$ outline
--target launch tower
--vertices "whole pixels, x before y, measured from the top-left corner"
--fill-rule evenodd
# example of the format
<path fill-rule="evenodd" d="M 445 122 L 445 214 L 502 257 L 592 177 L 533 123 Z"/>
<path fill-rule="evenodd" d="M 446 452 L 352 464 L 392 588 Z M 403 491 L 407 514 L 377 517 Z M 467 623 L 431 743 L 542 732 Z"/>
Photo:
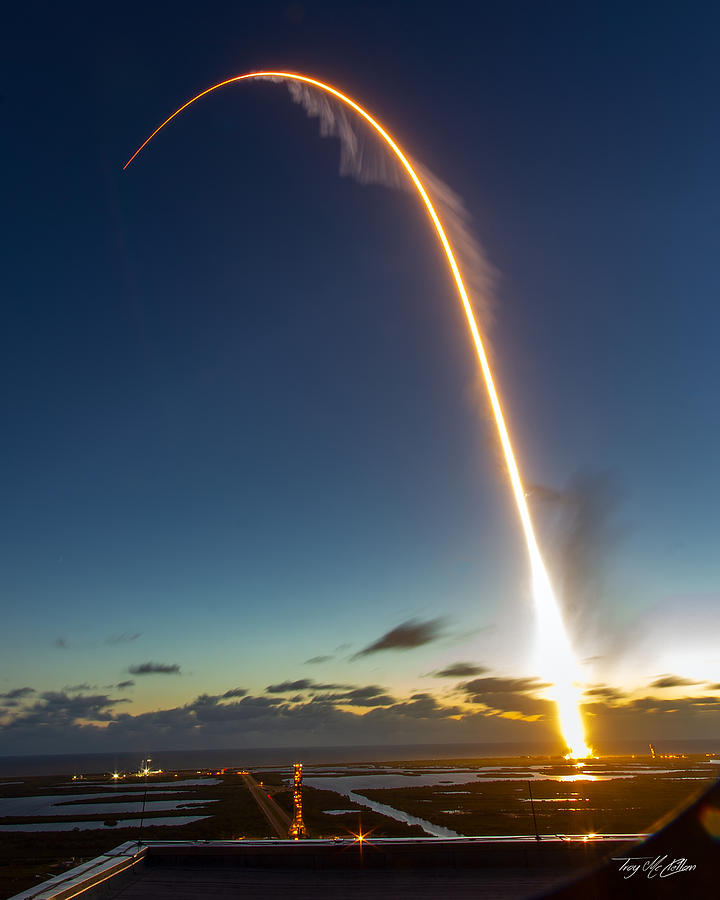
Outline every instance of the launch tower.
<path fill-rule="evenodd" d="M 295 839 L 307 837 L 307 830 L 304 824 L 302 814 L 302 763 L 294 763 L 293 797 L 294 817 L 288 832 L 289 836 Z"/>

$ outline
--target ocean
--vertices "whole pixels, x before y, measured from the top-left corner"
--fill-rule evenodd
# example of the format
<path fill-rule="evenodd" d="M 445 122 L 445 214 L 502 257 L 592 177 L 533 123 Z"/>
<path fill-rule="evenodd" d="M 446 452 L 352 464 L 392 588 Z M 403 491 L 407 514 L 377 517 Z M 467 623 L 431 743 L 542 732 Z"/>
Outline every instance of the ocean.
<path fill-rule="evenodd" d="M 153 768 L 168 770 L 212 769 L 232 767 L 288 766 L 297 761 L 311 765 L 334 764 L 355 764 L 399 760 L 434 760 L 537 756 L 558 754 L 558 745 L 549 743 L 516 743 L 479 743 L 295 747 L 176 750 L 145 748 L 132 752 L 102 753 L 80 753 L 36 756 L 0 756 L 0 778 L 25 776 L 95 774 L 116 771 L 137 771 L 142 760 L 151 757 Z M 657 753 L 716 753 L 720 751 L 720 740 L 655 741 Z M 640 741 L 626 741 L 600 748 L 601 755 L 629 755 L 634 753 L 648 755 L 648 744 Z"/>

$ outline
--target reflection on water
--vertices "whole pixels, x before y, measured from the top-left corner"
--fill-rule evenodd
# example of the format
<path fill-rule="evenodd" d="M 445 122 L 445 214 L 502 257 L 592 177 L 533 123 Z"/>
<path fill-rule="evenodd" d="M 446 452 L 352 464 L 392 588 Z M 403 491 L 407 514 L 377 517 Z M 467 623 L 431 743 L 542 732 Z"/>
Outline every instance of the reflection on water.
<path fill-rule="evenodd" d="M 376 812 L 407 824 L 419 826 L 429 835 L 435 837 L 460 837 L 458 833 L 423 819 L 404 812 L 388 805 L 371 800 L 361 795 L 350 791 L 344 795 L 353 802 L 367 807 Z"/>
<path fill-rule="evenodd" d="M 367 798 L 354 792 L 352 788 L 364 789 L 397 786 L 398 776 L 373 775 L 371 776 L 348 776 L 337 778 L 313 777 L 305 779 L 305 784 L 320 790 L 331 790 L 355 803 L 366 807 L 380 814 L 409 825 L 419 826 L 426 834 L 436 837 L 459 837 L 456 832 L 387 805 Z M 414 787 L 420 784 L 419 779 L 400 775 L 400 785 L 406 787 L 410 781 Z M 432 785 L 439 783 L 436 776 L 420 776 L 420 778 L 429 778 Z M 472 780 L 474 776 L 470 775 L 466 780 Z M 387 784 L 388 780 L 394 784 Z"/>
<path fill-rule="evenodd" d="M 636 778 L 635 774 L 601 775 L 597 775 L 586 773 L 581 773 L 570 775 L 548 775 L 539 773 L 534 775 L 532 781 L 544 781 L 567 782 L 590 781 L 594 782 L 615 780 L 616 779 L 621 779 Z M 477 779 L 480 780 L 500 780 L 498 779 Z"/>
<path fill-rule="evenodd" d="M 484 767 L 479 771 L 456 771 L 449 779 L 446 773 L 408 775 L 403 773 L 385 774 L 330 776 L 313 776 L 304 779 L 307 785 L 322 790 L 329 790 L 346 795 L 347 790 L 396 789 L 450 785 L 528 781 L 550 781 L 571 783 L 581 781 L 590 781 L 594 782 L 621 779 L 636 778 L 639 773 L 622 771 L 609 773 L 577 772 L 570 774 L 563 774 L 541 771 L 553 767 L 545 766 L 533 766 L 536 771 L 507 774 L 499 774 L 500 771 L 512 771 L 505 767 Z M 498 769 L 498 774 L 486 776 L 481 773 Z M 651 774 L 664 774 L 667 770 L 656 770 Z M 668 774 L 674 770 L 668 770 Z"/>
<path fill-rule="evenodd" d="M 0 799 L 0 817 L 60 816 L 134 813 L 140 808 L 143 802 L 143 794 L 120 795 L 130 797 L 127 802 L 81 803 L 73 802 L 83 799 L 93 800 L 101 798 L 107 801 L 108 793 L 99 794 L 95 793 L 81 796 L 53 795 L 6 798 Z M 147 811 L 169 811 L 188 806 L 196 806 L 217 801 L 201 799 L 154 800 L 149 793 L 145 805 Z"/>
<path fill-rule="evenodd" d="M 426 786 L 434 786 L 442 784 L 464 784 L 477 781 L 476 771 L 454 773 L 451 779 L 447 777 L 449 773 L 428 774 L 411 776 L 403 774 L 349 775 L 338 777 L 331 777 L 315 776 L 304 779 L 305 784 L 320 790 L 330 790 L 345 795 L 351 790 L 387 789 Z"/>
<path fill-rule="evenodd" d="M 43 832 L 83 830 L 111 830 L 117 828 L 139 827 L 140 819 L 121 819 L 112 825 L 106 825 L 101 821 L 81 821 L 42 823 L 31 823 L 0 825 L 0 832 Z M 157 826 L 177 826 L 191 824 L 210 817 L 207 816 L 179 816 L 175 817 L 167 817 L 145 818 L 144 823 L 146 827 Z"/>

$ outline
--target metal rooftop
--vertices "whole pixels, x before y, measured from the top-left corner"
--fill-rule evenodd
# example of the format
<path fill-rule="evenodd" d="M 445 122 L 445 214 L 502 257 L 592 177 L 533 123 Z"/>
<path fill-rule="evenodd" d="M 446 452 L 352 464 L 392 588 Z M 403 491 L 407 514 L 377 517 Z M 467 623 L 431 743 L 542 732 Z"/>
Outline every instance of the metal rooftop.
<path fill-rule="evenodd" d="M 145 898 L 188 900 L 196 898 L 276 898 L 290 892 L 295 900 L 325 897 L 340 900 L 363 897 L 421 900 L 425 898 L 527 898 L 556 887 L 611 854 L 635 845 L 639 836 L 619 835 L 590 838 L 546 836 L 538 842 L 534 837 L 520 836 L 440 839 L 432 838 L 357 840 L 287 840 L 129 843 L 16 896 L 11 900 L 70 900 L 75 897 L 138 900 Z"/>

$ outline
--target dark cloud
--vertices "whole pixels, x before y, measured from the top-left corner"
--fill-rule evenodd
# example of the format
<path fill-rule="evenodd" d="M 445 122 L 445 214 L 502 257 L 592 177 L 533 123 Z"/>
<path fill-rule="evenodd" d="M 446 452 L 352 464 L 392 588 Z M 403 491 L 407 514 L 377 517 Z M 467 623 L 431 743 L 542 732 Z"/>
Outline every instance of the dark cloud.
<path fill-rule="evenodd" d="M 627 696 L 624 692 L 617 688 L 607 685 L 596 685 L 585 690 L 585 695 L 588 697 L 599 697 L 608 700 L 622 700 Z"/>
<path fill-rule="evenodd" d="M 285 681 L 277 684 L 269 685 L 265 688 L 266 693 L 276 694 L 294 691 L 308 691 L 315 692 L 325 690 L 345 689 L 350 686 L 338 684 L 326 684 L 318 683 L 310 679 L 299 679 L 292 681 Z"/>
<path fill-rule="evenodd" d="M 293 681 L 286 681 L 276 684 L 268 685 L 265 690 L 268 693 L 274 694 L 300 690 L 306 690 L 312 687 L 314 683 L 311 679 L 300 679 Z"/>
<path fill-rule="evenodd" d="M 116 686 L 116 688 L 121 690 L 130 688 L 136 684 L 133 680 L 125 680 L 120 682 Z"/>
<path fill-rule="evenodd" d="M 477 695 L 489 692 L 494 693 L 531 693 L 549 685 L 536 678 L 516 678 L 484 677 L 457 685 L 468 694 Z"/>
<path fill-rule="evenodd" d="M 15 708 L 6 706 L 0 729 L 0 754 L 36 752 L 100 752 L 134 750 L 140 746 L 171 746 L 182 750 L 222 746 L 312 746 L 321 734 L 325 744 L 412 743 L 557 740 L 553 705 L 532 695 L 541 682 L 525 678 L 480 678 L 467 682 L 463 690 L 472 705 L 449 705 L 429 691 L 415 693 L 407 700 L 394 700 L 378 685 L 344 687 L 331 694 L 306 691 L 294 694 L 292 703 L 278 696 L 239 696 L 240 688 L 216 695 L 203 694 L 184 705 L 134 715 L 126 710 L 128 701 L 101 694 L 72 694 L 52 691 L 32 695 L 29 702 Z M 717 733 L 720 725 L 720 699 L 717 695 L 664 700 L 648 696 L 622 702 L 596 693 L 594 699 L 584 705 L 592 745 L 628 739 L 670 743 L 678 738 L 706 738 Z M 606 690 L 611 686 L 595 685 L 592 690 Z"/>
<path fill-rule="evenodd" d="M 488 693 L 481 695 L 476 695 L 471 698 L 472 702 L 482 705 L 490 711 L 503 714 L 516 714 L 527 717 L 554 717 L 554 703 L 522 693 L 508 692 L 500 693 Z"/>
<path fill-rule="evenodd" d="M 666 674 L 653 681 L 650 685 L 651 688 L 658 688 L 663 689 L 688 686 L 704 683 L 679 676 L 670 674 Z"/>
<path fill-rule="evenodd" d="M 442 635 L 444 620 L 440 618 L 426 621 L 408 620 L 385 634 L 377 640 L 352 656 L 353 660 L 370 654 L 386 650 L 410 650 L 427 644 L 436 640 Z"/>
<path fill-rule="evenodd" d="M 481 674 L 489 670 L 485 667 L 463 662 L 457 662 L 436 673 L 433 673 L 435 677 L 468 677 Z"/>
<path fill-rule="evenodd" d="M 5 693 L 0 694 L 0 698 L 3 698 L 13 700 L 18 700 L 33 694 L 37 692 L 33 688 L 26 686 L 27 687 L 17 688 Z"/>
<path fill-rule="evenodd" d="M 176 664 L 166 664 L 151 662 L 147 662 L 142 664 L 134 666 L 130 666 L 128 670 L 131 675 L 141 676 L 155 674 L 180 674 L 180 666 Z"/>
<path fill-rule="evenodd" d="M 86 723 L 106 723 L 114 719 L 115 707 L 129 701 L 111 698 L 107 695 L 69 695 L 65 692 L 49 691 L 41 694 L 33 704 L 20 710 L 16 716 L 0 730 L 0 737 L 5 741 L 24 741 L 32 746 L 38 741 L 46 741 L 50 747 L 56 747 L 67 732 L 82 733 L 83 729 L 91 728 Z"/>
<path fill-rule="evenodd" d="M 96 686 L 92 686 L 87 683 L 80 683 L 80 684 L 69 686 L 67 686 L 63 689 L 67 692 L 74 693 L 92 690 Z"/>
<path fill-rule="evenodd" d="M 109 645 L 114 645 L 133 642 L 141 636 L 141 633 L 126 633 L 114 634 L 106 638 L 105 643 Z"/>
<path fill-rule="evenodd" d="M 395 698 L 385 693 L 385 688 L 375 685 L 361 687 L 349 688 L 342 692 L 318 695 L 314 698 L 316 702 L 330 702 L 345 705 L 363 707 L 370 707 L 389 706 L 398 702 Z"/>
<path fill-rule="evenodd" d="M 458 685 L 468 695 L 467 699 L 473 703 L 479 704 L 496 713 L 515 714 L 527 717 L 545 717 L 551 713 L 552 705 L 549 701 L 538 698 L 533 693 L 548 685 L 535 678 L 509 678 L 487 677 L 478 679 Z"/>
<path fill-rule="evenodd" d="M 425 693 L 414 695 L 408 702 L 400 702 L 388 707 L 373 709 L 365 716 L 372 721 L 384 721 L 410 719 L 450 719 L 454 716 L 459 715 L 463 712 L 458 706 L 443 706 L 430 694 Z"/>
<path fill-rule="evenodd" d="M 59 712 L 66 713 L 70 716 L 77 718 L 97 718 L 100 712 L 116 705 L 130 702 L 129 700 L 112 698 L 107 695 L 85 695 L 69 696 L 66 692 L 49 691 L 41 693 L 39 702 L 32 708 L 51 714 Z"/>
<path fill-rule="evenodd" d="M 320 664 L 332 660 L 334 657 L 331 655 L 318 655 L 310 658 L 306 660 L 304 664 Z"/>
<path fill-rule="evenodd" d="M 384 687 L 376 685 L 371 685 L 367 686 L 353 688 L 340 695 L 344 699 L 359 701 L 368 701 L 377 700 L 377 698 L 386 696 Z M 389 702 L 395 702 L 393 699 Z"/>
<path fill-rule="evenodd" d="M 227 691 L 221 696 L 224 698 L 244 697 L 248 693 L 247 690 L 240 688 L 235 688 Z"/>
<path fill-rule="evenodd" d="M 720 709 L 720 698 L 712 696 L 704 696 L 700 697 L 685 698 L 685 702 L 701 707 L 717 709 Z"/>
<path fill-rule="evenodd" d="M 619 703 L 600 700 L 582 704 L 590 730 L 590 743 L 601 748 L 613 742 L 634 740 L 657 743 L 663 741 L 671 746 L 678 740 L 706 739 L 712 735 L 717 734 L 720 727 L 720 700 L 717 696 L 687 697 L 664 699 L 656 697 L 641 697 Z"/>

